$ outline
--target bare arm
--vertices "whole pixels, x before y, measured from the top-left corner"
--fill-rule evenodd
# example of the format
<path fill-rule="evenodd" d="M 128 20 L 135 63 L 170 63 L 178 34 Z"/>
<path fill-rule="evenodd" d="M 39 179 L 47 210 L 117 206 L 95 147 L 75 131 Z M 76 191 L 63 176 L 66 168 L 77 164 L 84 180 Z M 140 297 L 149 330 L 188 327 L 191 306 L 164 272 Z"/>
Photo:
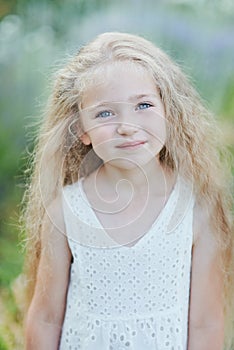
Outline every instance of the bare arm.
<path fill-rule="evenodd" d="M 196 206 L 194 217 L 194 232 L 195 240 L 193 250 L 192 270 L 191 293 L 189 323 L 189 335 L 188 350 L 222 350 L 224 342 L 224 328 L 223 299 L 222 295 L 223 289 L 223 274 L 221 268 L 221 251 L 216 241 L 211 223 L 212 219 L 205 208 Z"/>
<path fill-rule="evenodd" d="M 26 350 L 43 350 L 47 349 L 54 350 L 58 349 L 65 308 L 67 288 L 68 284 L 71 259 L 71 255 L 65 234 L 65 227 L 63 217 L 61 202 L 60 198 L 57 198 L 48 209 L 49 217 L 46 213 L 42 227 L 42 236 L 41 240 L 42 246 L 42 251 L 38 269 L 37 280 L 34 294 L 27 317 L 26 324 Z"/>

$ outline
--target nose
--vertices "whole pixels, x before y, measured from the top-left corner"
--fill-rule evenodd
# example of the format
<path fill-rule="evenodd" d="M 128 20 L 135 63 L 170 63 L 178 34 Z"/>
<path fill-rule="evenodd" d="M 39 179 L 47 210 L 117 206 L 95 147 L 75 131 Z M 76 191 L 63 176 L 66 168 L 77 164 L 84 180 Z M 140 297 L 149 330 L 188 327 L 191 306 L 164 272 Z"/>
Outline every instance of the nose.
<path fill-rule="evenodd" d="M 121 135 L 131 135 L 135 134 L 138 130 L 138 129 L 137 125 L 129 123 L 125 123 L 121 122 L 123 123 L 118 124 L 117 128 L 117 132 Z"/>

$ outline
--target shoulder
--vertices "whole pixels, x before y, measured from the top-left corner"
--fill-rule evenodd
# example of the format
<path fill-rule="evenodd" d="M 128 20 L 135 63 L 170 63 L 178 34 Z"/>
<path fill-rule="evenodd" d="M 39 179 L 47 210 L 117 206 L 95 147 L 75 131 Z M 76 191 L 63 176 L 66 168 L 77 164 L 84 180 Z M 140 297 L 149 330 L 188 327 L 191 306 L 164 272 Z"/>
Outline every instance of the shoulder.
<path fill-rule="evenodd" d="M 209 218 L 207 207 L 207 206 L 204 202 L 202 203 L 197 200 L 195 201 L 194 210 L 193 223 L 194 237 L 194 241 L 196 241 L 198 240 L 200 236 L 200 232 L 202 231 L 202 227 L 206 226 L 210 219 Z"/>
<path fill-rule="evenodd" d="M 62 194 L 60 193 L 53 199 L 45 209 L 46 211 L 47 217 L 51 220 L 52 224 L 56 224 L 60 226 L 61 228 L 64 224 L 63 211 L 62 198 Z"/>
<path fill-rule="evenodd" d="M 53 241 L 53 243 L 60 241 L 65 241 L 66 239 L 66 233 L 64 217 L 63 210 L 62 198 L 62 194 L 60 193 L 47 205 L 45 205 L 45 214 L 43 218 L 42 225 L 42 242 L 46 243 Z"/>
<path fill-rule="evenodd" d="M 211 206 L 210 206 L 203 200 L 199 200 L 201 201 L 196 200 L 194 207 L 193 226 L 193 234 L 194 238 L 193 240 L 194 246 L 204 246 L 210 251 L 218 251 L 218 243 L 217 234 L 213 222 Z"/>

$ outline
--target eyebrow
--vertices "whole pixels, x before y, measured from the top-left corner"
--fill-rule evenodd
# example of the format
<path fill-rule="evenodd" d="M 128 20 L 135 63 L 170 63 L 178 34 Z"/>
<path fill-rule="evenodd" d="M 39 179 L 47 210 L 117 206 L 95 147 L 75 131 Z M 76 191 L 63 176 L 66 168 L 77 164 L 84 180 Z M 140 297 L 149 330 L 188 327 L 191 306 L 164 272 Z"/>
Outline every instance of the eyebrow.
<path fill-rule="evenodd" d="M 128 99 L 129 101 L 134 100 L 138 100 L 142 98 L 148 97 L 152 98 L 152 97 L 154 98 L 158 96 L 155 94 L 149 93 L 151 94 L 142 94 L 134 95 L 128 98 L 130 99 Z"/>
<path fill-rule="evenodd" d="M 140 94 L 134 95 L 129 97 L 126 102 L 124 101 L 106 101 L 104 100 L 90 107 L 85 108 L 82 110 L 91 109 L 95 109 L 100 107 L 105 106 L 108 104 L 113 103 L 121 103 L 125 102 L 125 103 L 129 101 L 130 102 L 137 100 L 139 100 L 143 98 L 157 98 L 157 95 L 152 93 L 148 94 L 144 93 L 145 94 Z"/>

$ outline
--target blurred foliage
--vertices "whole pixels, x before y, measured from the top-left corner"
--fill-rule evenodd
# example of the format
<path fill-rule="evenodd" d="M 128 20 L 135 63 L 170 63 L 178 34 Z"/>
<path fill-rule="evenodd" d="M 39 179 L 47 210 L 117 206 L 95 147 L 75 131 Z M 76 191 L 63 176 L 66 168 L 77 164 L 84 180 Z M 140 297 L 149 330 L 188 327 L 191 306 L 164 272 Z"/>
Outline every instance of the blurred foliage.
<path fill-rule="evenodd" d="M 8 348 L 8 347 L 5 342 L 4 340 L 0 335 L 0 349 L 3 350 L 7 350 Z"/>
<path fill-rule="evenodd" d="M 12 283 L 21 271 L 23 254 L 18 243 L 19 232 L 17 225 L 19 210 L 18 206 L 23 192 L 23 172 L 25 167 L 28 149 L 32 149 L 33 143 L 28 138 L 31 132 L 29 126 L 39 118 L 51 86 L 51 75 L 55 68 L 61 66 L 65 58 L 77 51 L 79 47 L 99 33 L 106 31 L 124 31 L 139 34 L 153 41 L 173 57 L 183 68 L 209 107 L 219 119 L 225 135 L 225 141 L 232 151 L 234 146 L 234 41 L 234 2 L 229 0 L 201 0 L 197 1 L 187 0 L 168 0 L 160 1 L 150 0 L 146 3 L 142 0 L 111 1 L 105 0 L 0 0 L 0 69 L 1 79 L 0 110 L 0 162 L 1 166 L 0 179 L 0 261 L 0 315 L 3 314 L 2 309 L 7 313 L 5 324 L 0 316 L 0 349 L 21 349 L 14 336 L 20 317 L 20 311 L 17 307 L 12 289 Z M 16 327 L 12 330 L 11 323 Z"/>

